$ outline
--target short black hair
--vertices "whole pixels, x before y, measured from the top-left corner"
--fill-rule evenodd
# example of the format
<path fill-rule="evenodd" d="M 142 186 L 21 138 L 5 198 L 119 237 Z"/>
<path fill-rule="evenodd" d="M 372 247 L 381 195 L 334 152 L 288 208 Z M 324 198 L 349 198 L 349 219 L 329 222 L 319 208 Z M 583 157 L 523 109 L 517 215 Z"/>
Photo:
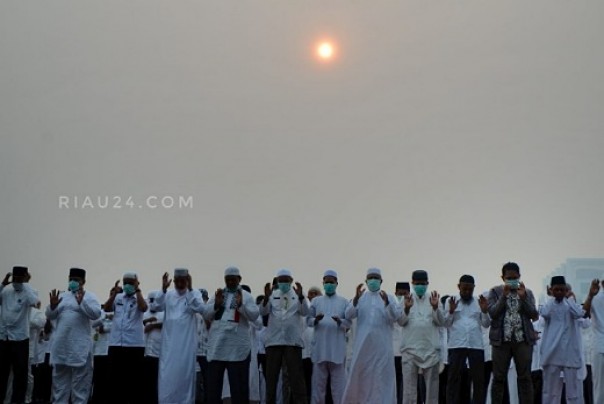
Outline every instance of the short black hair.
<path fill-rule="evenodd" d="M 508 271 L 514 271 L 520 274 L 520 268 L 518 264 L 513 262 L 509 262 L 505 264 L 504 264 L 502 268 L 502 276 L 505 276 L 505 273 Z"/>

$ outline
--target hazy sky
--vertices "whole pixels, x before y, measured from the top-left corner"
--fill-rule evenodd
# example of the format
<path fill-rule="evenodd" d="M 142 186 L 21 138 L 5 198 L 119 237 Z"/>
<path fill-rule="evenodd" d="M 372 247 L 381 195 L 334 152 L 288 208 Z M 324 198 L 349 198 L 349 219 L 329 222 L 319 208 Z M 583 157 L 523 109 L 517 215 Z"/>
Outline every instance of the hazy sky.
<path fill-rule="evenodd" d="M 331 266 L 340 272 L 340 293 L 350 296 L 370 265 L 382 268 L 388 290 L 399 280 L 409 280 L 412 269 L 428 269 L 434 289 L 451 293 L 461 273 L 475 274 L 480 290 L 497 282 L 502 263 L 515 259 L 523 269 L 523 280 L 537 289 L 542 278 L 568 257 L 604 257 L 603 171 L 604 167 L 604 34 L 602 1 L 519 0 L 493 1 L 274 1 L 2 1 L 0 10 L 0 264 L 6 273 L 16 263 L 30 266 L 37 289 L 65 288 L 68 267 L 77 265 L 89 270 L 88 287 L 104 298 L 113 281 L 126 270 L 138 270 L 144 289 L 158 288 L 162 272 L 181 265 L 192 269 L 195 286 L 218 287 L 226 265 L 236 264 L 256 293 L 279 267 L 289 267 L 304 285 L 319 284 L 323 270 Z M 137 206 L 149 196 L 192 196 L 193 208 L 59 209 L 60 195 L 133 197 Z M 319 39 L 333 38 L 339 51 L 333 64 L 318 63 L 311 52 Z"/>

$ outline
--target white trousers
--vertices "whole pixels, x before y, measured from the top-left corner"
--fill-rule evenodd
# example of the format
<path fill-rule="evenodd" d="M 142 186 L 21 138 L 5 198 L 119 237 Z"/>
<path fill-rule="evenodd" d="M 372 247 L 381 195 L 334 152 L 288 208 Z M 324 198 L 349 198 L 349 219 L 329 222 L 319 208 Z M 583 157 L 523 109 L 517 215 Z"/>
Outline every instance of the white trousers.
<path fill-rule="evenodd" d="M 556 366 L 551 366 L 545 365 L 543 368 L 543 382 L 542 401 L 545 403 L 557 403 L 561 402 L 561 396 L 564 383 L 566 386 L 566 401 L 568 404 L 575 403 L 583 403 L 582 382 L 577 375 L 579 368 L 572 368 Z M 561 372 L 564 372 L 564 378 L 561 377 Z"/>
<path fill-rule="evenodd" d="M 331 376 L 331 392 L 334 404 L 340 404 L 342 400 L 346 384 L 345 365 L 343 364 L 337 364 L 330 362 L 313 363 L 312 384 L 312 395 L 311 404 L 324 404 L 327 388 L 327 382 L 328 376 Z"/>
<path fill-rule="evenodd" d="M 594 352 L 591 365 L 592 371 L 593 395 L 594 403 L 604 403 L 604 353 L 600 353 Z"/>
<path fill-rule="evenodd" d="M 71 404 L 86 404 L 89 399 L 93 374 L 92 361 L 90 358 L 84 366 L 77 367 L 64 365 L 54 365 L 53 372 L 52 388 L 53 404 L 69 404 L 71 399 Z"/>
<path fill-rule="evenodd" d="M 411 358 L 403 354 L 402 359 L 403 389 L 403 404 L 417 404 L 417 383 L 419 367 L 412 362 Z M 438 404 L 439 396 L 439 363 L 429 368 L 423 369 L 423 375 L 426 385 L 426 399 L 425 404 Z"/>

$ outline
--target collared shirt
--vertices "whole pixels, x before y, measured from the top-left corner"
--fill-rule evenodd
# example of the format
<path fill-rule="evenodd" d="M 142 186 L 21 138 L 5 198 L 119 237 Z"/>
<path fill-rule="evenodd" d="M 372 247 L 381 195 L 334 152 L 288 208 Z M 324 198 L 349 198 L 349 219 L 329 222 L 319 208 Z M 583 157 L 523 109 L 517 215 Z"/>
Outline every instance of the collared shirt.
<path fill-rule="evenodd" d="M 542 366 L 550 365 L 574 368 L 580 368 L 582 365 L 582 350 L 580 333 L 578 320 L 584 316 L 584 312 L 579 304 L 576 303 L 574 299 L 565 299 L 559 302 L 553 299 L 548 302 L 540 309 L 540 313 L 544 320 L 544 329 L 542 334 L 540 350 L 540 359 Z"/>
<path fill-rule="evenodd" d="M 601 288 L 598 294 L 592 298 L 591 313 L 591 319 L 593 331 L 592 340 L 592 345 L 593 353 L 597 353 L 604 354 L 604 288 Z"/>
<path fill-rule="evenodd" d="M 109 338 L 111 332 L 112 324 L 112 319 L 106 317 L 108 313 L 102 312 L 101 317 L 93 322 L 92 321 L 93 335 L 93 356 L 108 356 Z M 97 330 L 101 325 L 103 328 L 103 333 L 101 333 Z"/>
<path fill-rule="evenodd" d="M 274 290 L 271 295 L 266 305 L 260 304 L 260 315 L 269 315 L 269 319 L 265 337 L 265 347 L 281 345 L 303 347 L 304 345 L 302 334 L 304 329 L 304 319 L 309 313 L 309 307 L 306 298 L 300 299 L 293 289 L 284 294 L 279 290 Z"/>
<path fill-rule="evenodd" d="M 109 346 L 134 347 L 145 347 L 144 336 L 144 329 L 143 322 L 144 312 L 138 308 L 136 295 L 129 296 L 124 293 L 119 293 L 115 298 L 113 306 L 114 314 L 112 329 L 109 340 Z"/>
<path fill-rule="evenodd" d="M 346 332 L 352 322 L 344 317 L 349 300 L 335 294 L 331 296 L 327 295 L 315 297 L 311 303 L 310 310 L 310 314 L 308 318 L 308 326 L 314 328 L 314 333 L 312 336 L 312 344 L 310 348 L 310 353 L 313 363 L 329 362 L 340 364 L 345 363 L 346 349 Z M 325 316 L 315 325 L 315 317 L 322 313 Z M 340 318 L 340 325 L 333 319 L 334 315 Z"/>
<path fill-rule="evenodd" d="M 216 318 L 216 313 L 214 309 L 215 298 L 213 296 L 208 302 L 208 306 L 204 313 L 204 319 L 212 322 L 209 330 L 206 356 L 208 361 L 243 361 L 250 355 L 251 349 L 251 339 L 250 335 L 249 324 L 257 319 L 259 315 L 259 309 L 253 296 L 245 290 L 241 290 L 242 296 L 242 304 L 238 309 L 235 304 L 237 292 L 229 292 L 224 289 L 224 305 L 223 310 L 219 319 Z"/>
<path fill-rule="evenodd" d="M 161 336 L 162 332 L 161 328 L 157 329 L 154 329 L 149 332 L 145 334 L 145 356 L 159 358 L 160 351 L 161 347 Z M 151 313 L 150 311 L 145 314 L 144 318 L 149 319 L 153 318 L 156 320 L 146 323 L 149 324 L 163 324 L 164 316 L 164 312 L 157 312 Z"/>
<path fill-rule="evenodd" d="M 60 303 L 53 311 L 49 305 L 46 310 L 46 317 L 51 320 L 56 320 L 56 326 L 52 335 L 52 341 L 50 361 L 52 365 L 82 366 L 86 364 L 91 354 L 92 348 L 91 321 L 97 320 L 101 315 L 101 311 L 100 304 L 93 293 L 86 291 L 80 304 L 79 305 L 73 292 L 64 292 L 60 294 Z"/>
<path fill-rule="evenodd" d="M 458 304 L 453 314 L 450 314 L 450 310 L 449 299 L 445 304 L 445 325 L 448 329 L 448 348 L 451 349 L 459 348 L 478 349 L 482 350 L 484 346 L 483 339 L 482 328 L 488 328 L 490 325 L 490 318 L 488 313 L 483 313 L 476 299 L 472 298 L 470 301 L 466 302 L 460 296 L 456 296 Z"/>
<path fill-rule="evenodd" d="M 403 330 L 403 339 L 401 349 L 403 355 L 414 362 L 418 366 L 422 368 L 429 368 L 439 363 L 441 358 L 441 344 L 439 328 L 445 326 L 443 310 L 440 307 L 434 310 L 431 304 L 429 295 L 427 294 L 420 298 L 413 292 L 412 297 L 414 302 L 407 315 L 403 310 L 402 320 Z"/>
<path fill-rule="evenodd" d="M 21 291 L 16 291 L 12 284 L 5 286 L 0 283 L 0 305 L 2 310 L 0 312 L 0 340 L 22 341 L 30 338 L 30 329 L 29 318 L 30 308 L 39 302 L 37 292 L 26 283 L 22 283 L 23 287 Z"/>
<path fill-rule="evenodd" d="M 520 312 L 520 297 L 515 293 L 510 293 L 506 300 L 507 309 L 504 316 L 503 326 L 504 328 L 504 342 L 520 342 L 524 341 L 524 334 Z"/>

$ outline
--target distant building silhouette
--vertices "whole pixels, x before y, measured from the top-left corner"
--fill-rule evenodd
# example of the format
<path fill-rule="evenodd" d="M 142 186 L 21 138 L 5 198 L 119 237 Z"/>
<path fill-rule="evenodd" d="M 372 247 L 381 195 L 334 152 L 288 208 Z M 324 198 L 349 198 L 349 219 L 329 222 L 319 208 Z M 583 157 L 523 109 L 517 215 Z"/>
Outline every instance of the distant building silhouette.
<path fill-rule="evenodd" d="M 567 283 L 571 284 L 573 291 L 577 297 L 579 304 L 583 302 L 587 296 L 590 285 L 592 280 L 597 278 L 601 280 L 604 279 L 604 258 L 569 258 L 544 279 L 543 290 L 546 290 L 546 286 L 550 284 L 551 277 L 557 275 L 565 276 Z M 541 296 L 540 302 L 543 302 L 546 295 L 544 291 Z"/>

